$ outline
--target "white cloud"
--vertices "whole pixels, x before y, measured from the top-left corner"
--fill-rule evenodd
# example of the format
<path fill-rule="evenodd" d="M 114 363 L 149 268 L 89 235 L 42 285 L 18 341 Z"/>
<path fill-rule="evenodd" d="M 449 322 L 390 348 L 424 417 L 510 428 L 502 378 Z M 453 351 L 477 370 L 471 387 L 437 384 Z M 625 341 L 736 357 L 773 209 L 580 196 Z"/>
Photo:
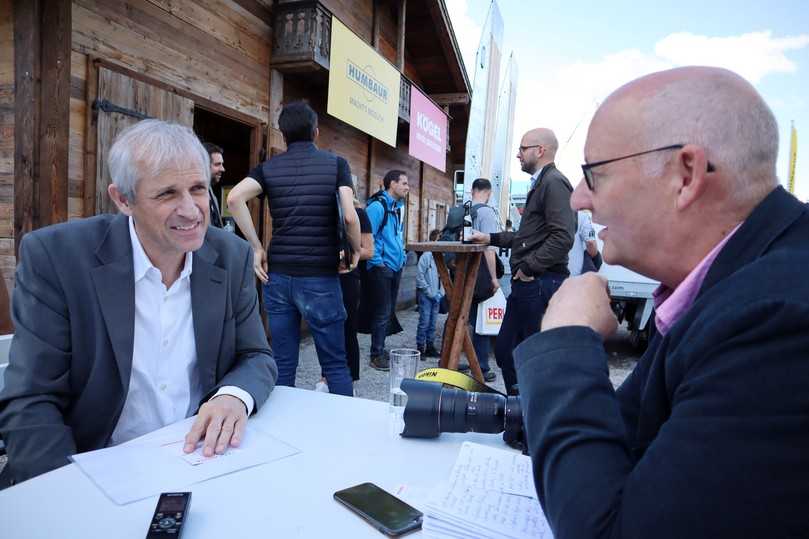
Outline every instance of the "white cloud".
<path fill-rule="evenodd" d="M 790 73 L 796 71 L 796 64 L 785 56 L 787 51 L 805 48 L 809 43 L 809 35 L 805 34 L 780 38 L 773 38 L 771 30 L 726 37 L 711 37 L 691 34 L 686 32 L 670 34 L 654 45 L 656 55 L 674 65 L 707 65 L 727 68 L 738 73 L 755 84 L 761 81 L 763 77 L 771 73 Z"/>
<path fill-rule="evenodd" d="M 560 143 L 560 150 L 556 160 L 560 168 L 575 184 L 580 177 L 578 165 L 583 161 L 583 151 L 588 125 L 599 103 L 620 86 L 636 78 L 652 72 L 684 65 L 711 65 L 731 69 L 756 84 L 769 74 L 794 72 L 798 67 L 786 57 L 786 52 L 806 47 L 809 43 L 809 35 L 775 38 L 767 31 L 722 38 L 718 38 L 681 33 L 667 35 L 656 44 L 653 53 L 630 49 L 606 55 L 599 61 L 590 63 L 577 62 L 546 72 L 541 79 L 522 79 L 519 84 L 514 128 L 515 152 L 521 134 L 536 126 L 547 126 L 555 131 Z M 512 177 L 518 180 L 526 178 L 515 159 L 512 163 Z"/>

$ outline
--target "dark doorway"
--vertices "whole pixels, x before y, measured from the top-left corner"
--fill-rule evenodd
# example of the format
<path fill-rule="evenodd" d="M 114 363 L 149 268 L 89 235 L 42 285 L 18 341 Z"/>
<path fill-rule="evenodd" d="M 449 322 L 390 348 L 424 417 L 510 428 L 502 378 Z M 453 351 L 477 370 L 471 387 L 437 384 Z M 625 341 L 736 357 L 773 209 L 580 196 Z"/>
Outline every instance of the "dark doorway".
<path fill-rule="evenodd" d="M 214 143 L 222 148 L 224 152 L 223 156 L 225 171 L 219 184 L 211 187 L 218 200 L 224 216 L 228 215 L 225 202 L 227 190 L 247 176 L 250 170 L 251 158 L 251 133 L 254 127 L 208 110 L 196 105 L 194 111 L 193 129 L 201 141 Z M 232 221 L 233 217 L 224 217 Z"/>

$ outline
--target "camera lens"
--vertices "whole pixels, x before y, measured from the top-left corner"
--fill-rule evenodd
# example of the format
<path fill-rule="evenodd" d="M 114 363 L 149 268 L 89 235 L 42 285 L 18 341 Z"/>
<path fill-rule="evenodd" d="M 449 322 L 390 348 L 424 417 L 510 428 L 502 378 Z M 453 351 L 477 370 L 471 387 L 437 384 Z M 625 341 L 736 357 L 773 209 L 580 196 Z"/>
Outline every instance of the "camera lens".
<path fill-rule="evenodd" d="M 405 427 L 401 436 L 427 438 L 436 437 L 442 432 L 461 432 L 498 433 L 506 431 L 507 435 L 519 436 L 522 432 L 522 417 L 519 397 L 505 397 L 499 394 L 470 392 L 450 387 L 445 387 L 439 383 L 407 379 L 402 382 L 401 388 L 408 396 L 404 416 Z"/>

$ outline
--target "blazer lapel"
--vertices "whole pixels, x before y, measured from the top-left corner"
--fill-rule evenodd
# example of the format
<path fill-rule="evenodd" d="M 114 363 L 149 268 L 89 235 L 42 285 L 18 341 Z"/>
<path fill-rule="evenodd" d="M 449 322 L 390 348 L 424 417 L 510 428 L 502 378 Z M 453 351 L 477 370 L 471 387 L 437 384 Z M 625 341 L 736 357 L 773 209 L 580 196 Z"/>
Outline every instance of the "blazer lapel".
<path fill-rule="evenodd" d="M 118 368 L 124 396 L 127 392 L 131 373 L 134 338 L 135 300 L 133 259 L 127 217 L 119 214 L 111 223 L 96 253 L 102 265 L 93 268 L 91 274 L 113 352 Z"/>
<path fill-rule="evenodd" d="M 227 297 L 227 271 L 214 264 L 220 255 L 209 243 L 206 239 L 201 248 L 194 252 L 191 279 L 191 297 L 197 359 L 203 391 L 207 391 L 215 384 L 217 363 L 224 320 L 232 316 L 230 304 Z"/>

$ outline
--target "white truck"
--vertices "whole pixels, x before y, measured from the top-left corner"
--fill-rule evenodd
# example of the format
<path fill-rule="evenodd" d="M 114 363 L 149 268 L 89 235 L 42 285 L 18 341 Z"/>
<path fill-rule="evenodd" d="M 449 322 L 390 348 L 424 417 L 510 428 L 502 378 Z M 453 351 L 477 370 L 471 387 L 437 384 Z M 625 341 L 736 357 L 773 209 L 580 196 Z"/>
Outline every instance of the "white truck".
<path fill-rule="evenodd" d="M 610 265 L 604 262 L 598 272 L 608 280 L 611 299 L 613 308 L 620 322 L 626 320 L 632 345 L 639 350 L 643 350 L 648 343 L 650 334 L 650 319 L 653 312 L 653 293 L 660 283 L 652 279 L 632 271 L 622 266 Z M 596 234 L 604 227 L 594 223 Z M 603 243 L 598 239 L 599 249 L 603 253 Z"/>

